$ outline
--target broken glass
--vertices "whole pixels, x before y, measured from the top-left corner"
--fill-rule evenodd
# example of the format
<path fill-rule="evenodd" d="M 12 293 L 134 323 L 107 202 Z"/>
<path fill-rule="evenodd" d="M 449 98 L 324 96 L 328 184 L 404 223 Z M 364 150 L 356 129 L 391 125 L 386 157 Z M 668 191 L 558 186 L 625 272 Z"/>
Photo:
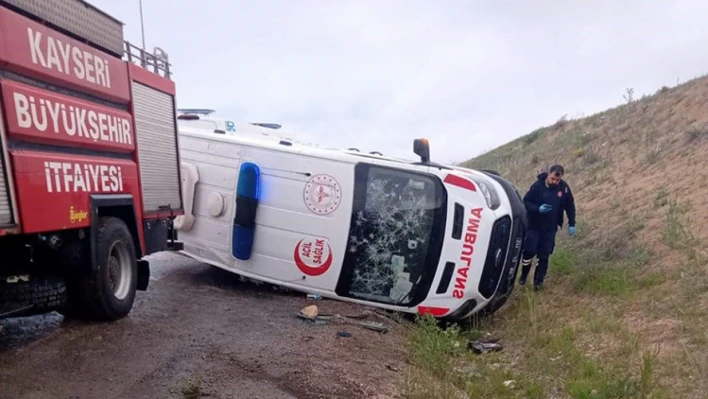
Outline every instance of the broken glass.
<path fill-rule="evenodd" d="M 437 259 L 440 249 L 438 245 L 430 245 L 437 240 L 433 236 L 437 224 L 444 223 L 444 216 L 440 211 L 444 206 L 442 186 L 436 177 L 417 173 L 368 165 L 358 165 L 355 201 L 348 244 L 348 255 L 353 261 L 349 284 L 349 295 L 371 301 L 404 305 L 411 302 L 416 290 L 427 276 L 432 279 L 436 265 L 432 263 L 433 273 L 424 273 L 431 254 Z M 437 255 L 430 251 L 438 251 Z"/>

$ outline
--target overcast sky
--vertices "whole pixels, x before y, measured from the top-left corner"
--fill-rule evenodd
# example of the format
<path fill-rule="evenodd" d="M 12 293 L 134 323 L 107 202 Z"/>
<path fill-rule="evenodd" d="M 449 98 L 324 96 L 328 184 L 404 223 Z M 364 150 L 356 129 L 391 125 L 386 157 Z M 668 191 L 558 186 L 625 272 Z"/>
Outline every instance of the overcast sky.
<path fill-rule="evenodd" d="M 446 162 L 464 161 L 564 116 L 589 115 L 620 103 L 627 87 L 635 88 L 635 97 L 699 76 L 708 71 L 708 31 L 705 27 L 708 1 L 702 0 L 455 0 L 259 0 L 143 0 L 146 48 L 160 47 L 169 54 L 177 86 L 178 107 L 216 108 L 217 115 L 245 122 L 275 122 L 323 145 L 358 148 L 411 158 L 413 138 L 429 137 L 433 161 Z M 139 0 L 88 0 L 124 22 L 126 39 L 141 44 Z"/>

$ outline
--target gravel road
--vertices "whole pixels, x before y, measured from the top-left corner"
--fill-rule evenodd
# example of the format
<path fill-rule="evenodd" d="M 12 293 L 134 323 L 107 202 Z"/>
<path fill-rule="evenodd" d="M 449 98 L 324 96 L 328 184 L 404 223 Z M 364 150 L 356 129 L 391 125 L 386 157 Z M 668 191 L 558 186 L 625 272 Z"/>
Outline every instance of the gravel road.
<path fill-rule="evenodd" d="M 212 399 L 253 398 L 395 398 L 405 364 L 402 326 L 370 309 L 330 300 L 313 301 L 298 293 L 281 293 L 268 286 L 242 282 L 234 275 L 175 254 L 162 253 L 151 256 L 152 280 L 147 292 L 139 292 L 134 309 L 128 317 L 114 323 L 91 323 L 65 320 L 56 313 L 28 318 L 8 319 L 0 322 L 0 399 L 108 398 L 189 398 L 184 389 L 200 390 L 204 397 Z M 385 322 L 392 330 L 383 334 L 341 321 L 318 325 L 297 318 L 296 314 L 304 307 L 316 303 L 321 313 L 364 317 L 371 321 Z M 350 337 L 339 337 L 338 332 L 352 333 Z"/>

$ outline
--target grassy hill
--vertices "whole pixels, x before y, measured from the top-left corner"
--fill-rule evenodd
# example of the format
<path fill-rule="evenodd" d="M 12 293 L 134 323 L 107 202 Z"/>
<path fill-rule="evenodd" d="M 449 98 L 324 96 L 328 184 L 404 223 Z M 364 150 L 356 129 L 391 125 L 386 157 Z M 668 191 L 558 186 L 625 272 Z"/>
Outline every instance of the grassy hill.
<path fill-rule="evenodd" d="M 539 170 L 557 162 L 566 166 L 566 180 L 574 191 L 578 213 L 578 234 L 571 238 L 562 230 L 546 281 L 547 291 L 537 294 L 527 287 L 517 290 L 512 300 L 496 316 L 468 329 L 442 329 L 427 319 L 411 334 L 412 364 L 407 376 L 406 395 L 416 398 L 650 398 L 705 398 L 708 393 L 708 258 L 705 244 L 708 239 L 708 78 L 702 77 L 673 88 L 664 87 L 651 96 L 633 99 L 628 91 L 625 104 L 587 118 L 572 120 L 562 119 L 463 164 L 469 167 L 495 169 L 514 182 L 523 196 Z M 467 339 L 488 333 L 500 338 L 505 347 L 503 352 L 475 356 L 466 349 Z"/>

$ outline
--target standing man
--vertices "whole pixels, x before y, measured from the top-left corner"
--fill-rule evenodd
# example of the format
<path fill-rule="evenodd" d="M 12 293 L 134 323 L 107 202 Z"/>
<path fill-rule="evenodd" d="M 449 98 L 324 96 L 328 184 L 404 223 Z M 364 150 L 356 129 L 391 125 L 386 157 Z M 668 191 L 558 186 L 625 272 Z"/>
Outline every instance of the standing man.
<path fill-rule="evenodd" d="M 538 264 L 534 274 L 534 289 L 539 290 L 543 288 L 543 282 L 547 272 L 549 259 L 554 250 L 556 233 L 563 227 L 563 212 L 566 211 L 569 221 L 568 233 L 572 237 L 575 233 L 575 207 L 573 195 L 569 186 L 562 178 L 564 174 L 564 168 L 560 165 L 553 165 L 548 172 L 544 172 L 538 175 L 538 180 L 532 184 L 524 199 L 524 203 L 528 213 L 528 229 L 522 261 L 522 272 L 519 284 L 524 285 L 530 272 L 533 256 L 538 256 Z"/>

